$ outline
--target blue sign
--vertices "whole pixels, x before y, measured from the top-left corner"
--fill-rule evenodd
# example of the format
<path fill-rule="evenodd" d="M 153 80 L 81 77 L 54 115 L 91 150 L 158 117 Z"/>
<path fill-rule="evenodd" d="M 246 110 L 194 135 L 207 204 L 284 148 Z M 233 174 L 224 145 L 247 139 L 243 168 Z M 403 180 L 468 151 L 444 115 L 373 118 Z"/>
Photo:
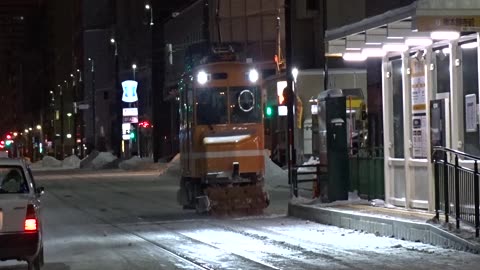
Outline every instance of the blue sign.
<path fill-rule="evenodd" d="M 122 101 L 129 103 L 135 102 L 138 101 L 137 91 L 138 81 L 128 80 L 123 82 L 122 83 L 123 93 L 122 97 Z"/>

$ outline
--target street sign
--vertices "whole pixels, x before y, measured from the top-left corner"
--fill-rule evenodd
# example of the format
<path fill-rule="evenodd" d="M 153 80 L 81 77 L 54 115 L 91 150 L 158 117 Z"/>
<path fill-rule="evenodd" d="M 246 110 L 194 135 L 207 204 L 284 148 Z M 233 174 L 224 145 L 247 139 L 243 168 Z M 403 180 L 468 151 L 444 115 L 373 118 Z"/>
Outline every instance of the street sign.
<path fill-rule="evenodd" d="M 129 103 L 135 102 L 138 101 L 137 91 L 138 81 L 128 80 L 123 82 L 122 83 L 123 94 L 122 97 L 122 101 Z"/>
<path fill-rule="evenodd" d="M 138 108 L 123 108 L 123 116 L 138 116 Z"/>
<path fill-rule="evenodd" d="M 138 117 L 139 116 L 124 116 L 123 119 L 123 123 L 137 123 L 139 122 Z"/>
<path fill-rule="evenodd" d="M 78 104 L 78 109 L 81 110 L 85 110 L 89 109 L 90 105 L 89 107 L 89 104 Z"/>

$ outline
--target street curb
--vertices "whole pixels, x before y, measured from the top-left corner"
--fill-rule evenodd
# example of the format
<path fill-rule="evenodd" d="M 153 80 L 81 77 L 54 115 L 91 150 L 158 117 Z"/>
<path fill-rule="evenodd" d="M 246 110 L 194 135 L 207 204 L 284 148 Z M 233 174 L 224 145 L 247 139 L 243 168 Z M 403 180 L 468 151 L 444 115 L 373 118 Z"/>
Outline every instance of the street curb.
<path fill-rule="evenodd" d="M 432 224 L 372 216 L 359 213 L 357 214 L 347 213 L 333 209 L 319 208 L 314 206 L 293 204 L 289 203 L 288 208 L 288 215 L 299 218 L 317 222 L 322 224 L 331 225 L 343 228 L 358 230 L 362 230 L 366 232 L 376 234 L 377 236 L 392 237 L 398 239 L 429 244 L 436 246 L 470 252 L 476 254 L 480 254 L 480 245 L 468 241 L 440 228 Z"/>

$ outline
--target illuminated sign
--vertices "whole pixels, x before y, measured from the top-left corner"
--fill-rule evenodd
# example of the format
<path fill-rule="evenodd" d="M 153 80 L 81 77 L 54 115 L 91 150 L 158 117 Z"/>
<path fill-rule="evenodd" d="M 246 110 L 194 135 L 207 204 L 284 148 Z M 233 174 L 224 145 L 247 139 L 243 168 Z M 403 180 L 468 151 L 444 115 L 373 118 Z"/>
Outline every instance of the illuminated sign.
<path fill-rule="evenodd" d="M 125 140 L 130 140 L 130 136 L 131 124 L 129 123 L 123 123 L 122 126 L 122 139 Z"/>
<path fill-rule="evenodd" d="M 138 108 L 123 108 L 123 116 L 138 116 Z"/>
<path fill-rule="evenodd" d="M 283 93 L 284 90 L 287 86 L 287 81 L 278 81 L 277 84 L 277 92 L 278 100 L 279 104 L 283 104 L 284 100 Z"/>
<path fill-rule="evenodd" d="M 139 122 L 138 117 L 139 116 L 123 116 L 123 123 L 137 123 Z"/>
<path fill-rule="evenodd" d="M 123 82 L 122 83 L 123 94 L 122 97 L 122 101 L 129 103 L 135 102 L 138 101 L 137 91 L 138 81 L 128 80 Z"/>

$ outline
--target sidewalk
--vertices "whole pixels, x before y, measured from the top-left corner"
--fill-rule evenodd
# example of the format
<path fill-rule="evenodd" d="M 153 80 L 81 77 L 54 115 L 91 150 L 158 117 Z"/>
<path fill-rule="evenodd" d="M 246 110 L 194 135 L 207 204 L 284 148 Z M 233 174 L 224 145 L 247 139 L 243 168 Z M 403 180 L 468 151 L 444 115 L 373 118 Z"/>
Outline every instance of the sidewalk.
<path fill-rule="evenodd" d="M 476 254 L 480 254 L 480 239 L 475 237 L 475 233 L 473 228 L 462 224 L 460 230 L 456 230 L 454 224 L 445 224 L 442 216 L 439 223 L 435 218 L 434 220 L 435 215 L 426 211 L 412 210 L 407 210 L 400 208 L 395 208 L 375 207 L 370 205 L 353 203 L 337 204 L 318 204 L 290 201 L 288 208 L 288 215 L 317 222 L 319 223 L 372 233 L 378 236 L 391 237 L 398 239 L 416 242 L 421 242 L 427 244 L 471 252 Z M 455 222 L 454 218 L 450 218 L 450 222 Z"/>

